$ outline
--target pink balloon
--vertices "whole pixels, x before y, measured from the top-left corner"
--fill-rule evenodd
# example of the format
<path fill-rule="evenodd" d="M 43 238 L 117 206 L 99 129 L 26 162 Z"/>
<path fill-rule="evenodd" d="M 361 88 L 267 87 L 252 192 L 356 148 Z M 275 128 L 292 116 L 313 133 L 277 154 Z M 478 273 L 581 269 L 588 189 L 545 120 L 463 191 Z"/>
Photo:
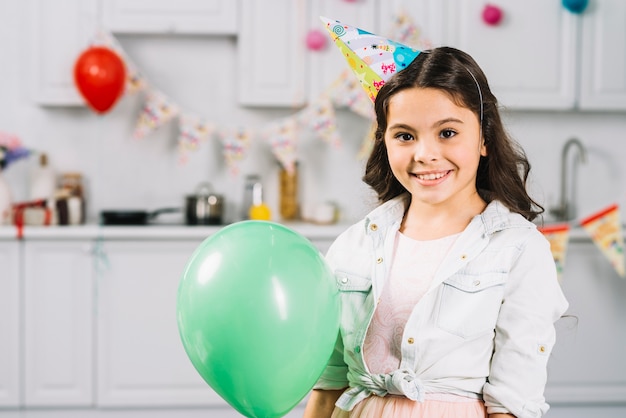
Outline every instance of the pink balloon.
<path fill-rule="evenodd" d="M 311 50 L 317 51 L 321 50 L 326 46 L 327 36 L 319 30 L 310 30 L 306 37 L 306 43 L 307 47 Z"/>
<path fill-rule="evenodd" d="M 484 7 L 482 15 L 484 22 L 490 25 L 494 26 L 500 23 L 503 16 L 502 10 L 497 6 L 488 4 Z"/>

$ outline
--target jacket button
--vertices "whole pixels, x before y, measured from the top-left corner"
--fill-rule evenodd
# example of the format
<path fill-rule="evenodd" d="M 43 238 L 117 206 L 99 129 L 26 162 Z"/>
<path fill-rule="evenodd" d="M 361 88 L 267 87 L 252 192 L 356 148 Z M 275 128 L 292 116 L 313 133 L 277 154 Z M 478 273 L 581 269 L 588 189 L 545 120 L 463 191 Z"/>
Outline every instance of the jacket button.
<path fill-rule="evenodd" d="M 463 260 L 467 259 L 467 255 L 466 254 L 462 254 L 461 257 L 462 261 Z"/>
<path fill-rule="evenodd" d="M 355 353 L 359 354 L 360 352 L 360 346 L 356 346 L 355 349 Z"/>
<path fill-rule="evenodd" d="M 378 257 L 376 261 L 378 264 L 382 263 L 383 259 L 384 258 L 380 257 L 379 258 Z"/>
<path fill-rule="evenodd" d="M 473 283 L 474 286 L 479 286 L 480 284 L 480 280 L 475 280 Z"/>
<path fill-rule="evenodd" d="M 341 279 L 341 283 L 344 284 L 348 283 L 348 278 L 346 277 L 342 277 Z"/>
<path fill-rule="evenodd" d="M 370 226 L 370 230 L 373 231 L 377 231 L 378 227 L 377 224 L 371 224 Z"/>
<path fill-rule="evenodd" d="M 409 337 L 407 341 L 408 343 L 409 344 L 413 344 L 414 342 L 414 338 L 410 337 L 410 339 Z"/>

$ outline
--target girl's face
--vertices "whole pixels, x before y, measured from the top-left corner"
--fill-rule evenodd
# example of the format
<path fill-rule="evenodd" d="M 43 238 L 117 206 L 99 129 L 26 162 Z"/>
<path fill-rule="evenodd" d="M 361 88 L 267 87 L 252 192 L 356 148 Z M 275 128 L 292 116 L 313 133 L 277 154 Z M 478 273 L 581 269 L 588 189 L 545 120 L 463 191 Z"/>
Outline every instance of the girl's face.
<path fill-rule="evenodd" d="M 446 92 L 432 88 L 410 88 L 399 92 L 390 99 L 388 106 L 385 140 L 390 166 L 395 177 L 412 194 L 412 204 L 422 203 L 435 206 L 448 205 L 465 205 L 477 197 L 475 184 L 480 157 L 488 154 L 480 135 L 480 129 L 478 117 L 469 109 L 456 105 Z"/>

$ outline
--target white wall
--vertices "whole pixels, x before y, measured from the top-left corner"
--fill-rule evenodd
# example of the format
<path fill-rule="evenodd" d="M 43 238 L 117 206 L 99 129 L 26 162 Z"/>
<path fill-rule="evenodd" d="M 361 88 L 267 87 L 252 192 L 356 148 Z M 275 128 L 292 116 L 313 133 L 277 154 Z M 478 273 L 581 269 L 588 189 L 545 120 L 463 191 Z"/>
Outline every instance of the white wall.
<path fill-rule="evenodd" d="M 277 211 L 277 168 L 267 144 L 256 138 L 239 176 L 230 175 L 223 161 L 219 142 L 214 138 L 193 155 L 187 165 L 178 165 L 176 150 L 177 126 L 171 123 L 142 140 L 133 140 L 131 136 L 142 102 L 140 96 L 124 97 L 110 113 L 100 117 L 85 108 L 43 108 L 33 103 L 30 96 L 29 55 L 24 23 L 28 17 L 18 6 L 8 6 L 10 12 L 0 15 L 0 130 L 18 134 L 29 147 L 48 153 L 52 164 L 61 171 L 81 171 L 86 178 L 89 195 L 89 210 L 92 220 L 102 208 L 127 208 L 154 209 L 167 206 L 184 206 L 184 195 L 192 193 L 199 182 L 207 180 L 227 199 L 228 211 L 227 220 L 236 220 L 243 195 L 244 174 L 257 172 L 263 175 L 268 203 Z M 549 207 L 558 201 L 561 147 L 568 138 L 576 136 L 588 147 L 588 160 L 579 169 L 579 212 L 581 216 L 613 202 L 624 203 L 626 174 L 622 162 L 626 160 L 626 117 L 625 113 L 541 112 L 505 112 L 505 120 L 510 130 L 526 150 L 533 166 L 531 189 L 539 201 Z M 300 109 L 276 109 L 244 108 L 237 105 L 236 42 L 235 37 L 147 36 L 117 37 L 126 51 L 153 84 L 187 110 L 214 121 L 220 126 L 259 128 L 270 121 L 293 114 Z M 361 216 L 372 202 L 371 195 L 360 180 L 363 162 L 355 158 L 368 127 L 368 121 L 346 110 L 339 112 L 338 122 L 343 141 L 341 149 L 335 149 L 305 130 L 300 140 L 301 200 L 305 202 L 336 201 L 341 207 L 344 220 L 351 221 Z M 29 171 L 38 159 L 33 158 L 10 167 L 5 173 L 18 200 L 26 199 Z"/>

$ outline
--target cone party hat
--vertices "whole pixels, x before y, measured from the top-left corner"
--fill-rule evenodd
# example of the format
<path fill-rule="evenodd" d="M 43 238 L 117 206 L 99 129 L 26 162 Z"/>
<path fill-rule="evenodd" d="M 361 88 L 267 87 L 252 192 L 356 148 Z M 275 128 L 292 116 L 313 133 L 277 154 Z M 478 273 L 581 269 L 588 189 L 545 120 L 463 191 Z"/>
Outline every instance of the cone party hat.
<path fill-rule="evenodd" d="M 388 39 L 325 17 L 320 17 L 324 23 L 332 38 L 340 50 L 358 79 L 361 85 L 372 101 L 375 101 L 378 91 L 391 76 L 405 68 L 419 55 L 421 51 Z"/>

